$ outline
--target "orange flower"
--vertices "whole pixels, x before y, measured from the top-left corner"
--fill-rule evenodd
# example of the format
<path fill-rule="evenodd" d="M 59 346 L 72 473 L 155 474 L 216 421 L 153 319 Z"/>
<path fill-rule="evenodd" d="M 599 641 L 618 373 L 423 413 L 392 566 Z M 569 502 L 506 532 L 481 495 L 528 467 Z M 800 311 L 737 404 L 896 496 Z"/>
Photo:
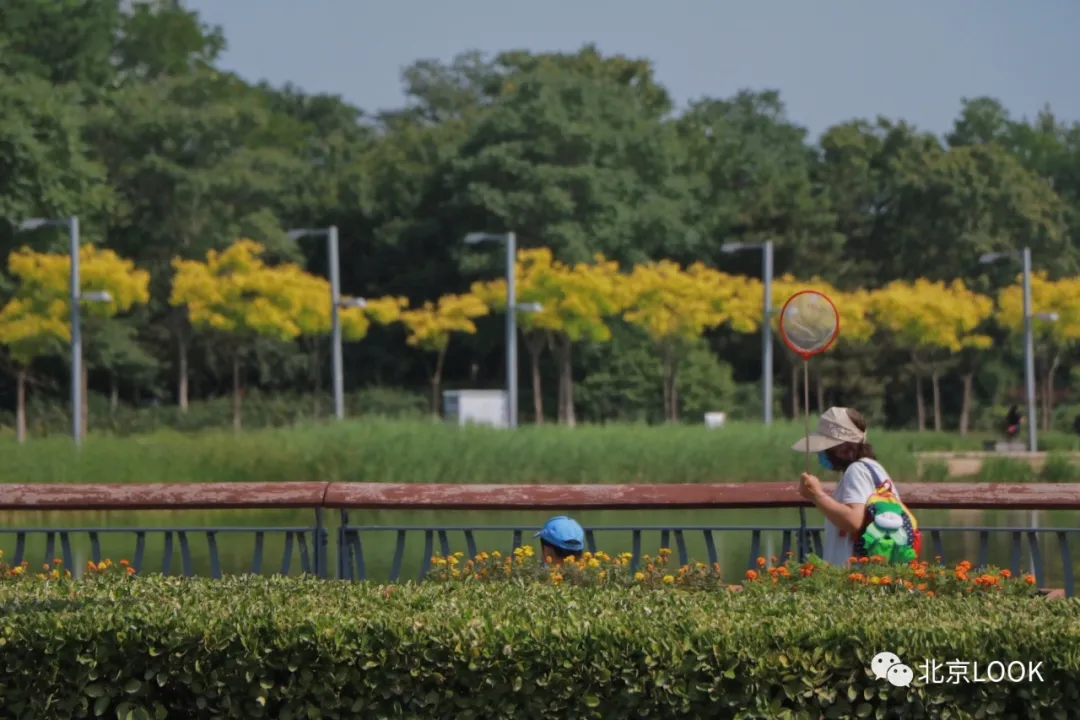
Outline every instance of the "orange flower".
<path fill-rule="evenodd" d="M 927 573 L 925 569 L 921 568 L 917 568 L 914 572 L 914 576 L 921 578 L 925 577 Z"/>
<path fill-rule="evenodd" d="M 864 556 L 859 558 L 859 563 L 861 564 L 865 564 L 869 562 L 869 558 Z"/>
<path fill-rule="evenodd" d="M 886 559 L 882 556 L 878 555 L 870 556 L 870 562 L 874 563 L 883 564 Z"/>
<path fill-rule="evenodd" d="M 886 585 L 892 584 L 892 580 L 890 576 L 883 576 L 880 580 L 881 584 Z"/>
<path fill-rule="evenodd" d="M 1036 582 L 1036 578 L 1031 574 L 1026 574 L 1024 577 L 1024 582 L 1029 585 L 1034 585 Z"/>
<path fill-rule="evenodd" d="M 1011 578 L 1012 574 L 1010 570 L 1006 569 L 1002 569 L 999 573 L 1001 577 L 1006 579 Z"/>
<path fill-rule="evenodd" d="M 928 591 L 926 593 L 927 596 L 931 597 L 935 596 L 935 592 L 932 590 Z"/>
<path fill-rule="evenodd" d="M 129 566 L 125 568 L 128 575 L 133 574 L 135 573 L 135 569 Z"/>
<path fill-rule="evenodd" d="M 924 591 L 928 588 L 926 583 L 922 583 L 918 585 L 916 589 L 920 591 Z"/>
<path fill-rule="evenodd" d="M 59 558 L 54 558 L 53 560 L 53 564 L 56 565 L 60 565 L 62 564 L 62 560 Z"/>
<path fill-rule="evenodd" d="M 847 579 L 853 582 L 859 582 L 863 580 L 864 576 L 860 573 L 850 573 Z"/>
<path fill-rule="evenodd" d="M 857 564 L 858 562 L 858 558 L 854 556 L 850 556 L 848 560 L 849 564 Z"/>
<path fill-rule="evenodd" d="M 757 572 L 753 570 L 747 570 L 745 574 L 745 578 L 750 581 L 756 580 L 757 576 Z"/>
<path fill-rule="evenodd" d="M 757 559 L 757 563 L 758 567 L 764 567 L 766 564 L 766 559 L 763 557 L 758 557 Z"/>
<path fill-rule="evenodd" d="M 781 566 L 778 571 L 779 574 L 785 577 L 788 577 L 790 573 L 789 572 L 786 566 Z"/>

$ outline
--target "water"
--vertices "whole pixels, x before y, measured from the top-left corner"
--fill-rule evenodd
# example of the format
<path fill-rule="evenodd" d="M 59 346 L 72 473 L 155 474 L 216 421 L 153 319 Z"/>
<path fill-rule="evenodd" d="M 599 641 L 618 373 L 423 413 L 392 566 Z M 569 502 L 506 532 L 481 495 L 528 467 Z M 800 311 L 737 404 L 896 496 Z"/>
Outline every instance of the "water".
<path fill-rule="evenodd" d="M 5 512 L 0 514 L 0 546 L 9 562 L 15 557 L 17 528 L 51 528 L 110 529 L 99 535 L 102 558 L 135 560 L 137 528 L 146 529 L 142 573 L 162 572 L 165 553 L 165 534 L 150 529 L 186 529 L 192 569 L 198 575 L 211 575 L 211 551 L 206 535 L 198 528 L 220 528 L 215 537 L 222 573 L 251 573 L 257 530 L 264 529 L 262 573 L 280 572 L 287 540 L 282 528 L 311 529 L 315 523 L 314 510 L 245 511 L 218 511 Z M 642 534 L 642 552 L 654 554 L 661 544 L 660 528 L 717 526 L 798 527 L 798 510 L 596 511 L 572 513 L 586 528 L 606 526 L 658 528 Z M 522 542 L 536 544 L 531 535 L 553 513 L 540 511 L 491 512 L 487 511 L 349 511 L 349 525 L 366 527 L 515 527 L 523 529 Z M 916 513 L 921 527 L 973 528 L 977 527 L 1061 529 L 1079 528 L 1080 513 L 1073 511 L 1030 511 L 924 510 Z M 389 579 L 397 539 L 394 531 L 366 529 L 360 532 L 367 577 L 382 582 Z M 751 533 L 747 531 L 714 532 L 717 555 L 726 581 L 739 582 L 751 559 Z M 1056 535 L 1043 532 L 1038 536 L 1045 574 L 1043 586 L 1062 587 L 1064 582 L 1062 556 Z M 966 559 L 978 564 L 979 532 L 950 532 L 942 534 L 945 563 Z M 400 579 L 415 579 L 421 571 L 425 553 L 423 531 L 407 532 Z M 632 533 L 628 530 L 597 530 L 597 548 L 612 554 L 632 551 Z M 474 532 L 476 550 L 509 552 L 513 544 L 512 530 Z M 1011 568 L 1012 544 L 1010 533 L 990 533 L 989 563 Z M 71 533 L 72 573 L 80 574 L 93 553 L 87 532 Z M 44 532 L 27 535 L 25 558 L 34 570 L 49 559 Z M 332 571 L 337 567 L 337 531 L 340 513 L 324 510 L 323 518 L 330 535 L 327 560 Z M 686 531 L 685 538 L 689 560 L 709 561 L 702 531 Z M 763 556 L 781 555 L 781 532 L 763 532 L 759 552 Z M 174 534 L 169 573 L 180 574 L 183 569 L 179 538 Z M 464 533 L 458 530 L 447 533 L 451 551 L 467 551 Z M 1020 571 L 1028 572 L 1032 565 L 1026 536 L 1021 551 Z M 289 575 L 301 573 L 298 544 L 294 540 Z M 1080 557 L 1079 532 L 1067 536 L 1071 558 Z M 935 553 L 929 532 L 924 533 L 923 559 L 932 560 Z M 820 525 L 820 514 L 813 510 L 806 511 L 810 526 Z M 61 543 L 57 537 L 52 555 L 61 558 Z M 677 553 L 674 533 L 667 544 Z M 434 536 L 434 550 L 441 551 L 438 534 Z"/>

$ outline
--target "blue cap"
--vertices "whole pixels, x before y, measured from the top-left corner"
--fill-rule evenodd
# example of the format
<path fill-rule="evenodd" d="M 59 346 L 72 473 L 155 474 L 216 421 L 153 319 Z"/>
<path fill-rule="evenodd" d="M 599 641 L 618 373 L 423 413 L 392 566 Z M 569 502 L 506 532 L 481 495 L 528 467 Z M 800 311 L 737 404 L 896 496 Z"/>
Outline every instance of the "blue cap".
<path fill-rule="evenodd" d="M 557 516 L 548 520 L 540 531 L 534 535 L 550 545 L 569 551 L 580 550 L 584 549 L 584 532 L 579 523 L 566 516 Z"/>

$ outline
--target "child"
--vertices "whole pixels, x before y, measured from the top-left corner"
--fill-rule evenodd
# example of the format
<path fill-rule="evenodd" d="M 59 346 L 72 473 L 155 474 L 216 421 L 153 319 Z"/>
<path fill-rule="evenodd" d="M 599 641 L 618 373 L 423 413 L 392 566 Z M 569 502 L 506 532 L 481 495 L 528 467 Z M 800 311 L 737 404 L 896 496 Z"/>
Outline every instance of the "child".
<path fill-rule="evenodd" d="M 880 485 L 892 490 L 898 501 L 900 497 L 883 466 L 876 460 L 872 446 L 866 442 L 866 424 L 862 414 L 852 409 L 833 407 L 820 416 L 816 431 L 796 443 L 791 449 L 798 451 L 816 453 L 821 468 L 843 473 L 831 496 L 825 492 L 816 476 L 804 472 L 800 479 L 800 494 L 815 505 L 825 516 L 823 560 L 831 565 L 846 566 L 863 531 L 867 501 Z"/>
<path fill-rule="evenodd" d="M 541 556 L 545 561 L 551 560 L 554 564 L 560 564 L 565 558 L 578 556 L 584 551 L 584 531 L 580 524 L 567 516 L 559 516 L 549 519 L 538 533 L 533 537 L 540 538 Z"/>

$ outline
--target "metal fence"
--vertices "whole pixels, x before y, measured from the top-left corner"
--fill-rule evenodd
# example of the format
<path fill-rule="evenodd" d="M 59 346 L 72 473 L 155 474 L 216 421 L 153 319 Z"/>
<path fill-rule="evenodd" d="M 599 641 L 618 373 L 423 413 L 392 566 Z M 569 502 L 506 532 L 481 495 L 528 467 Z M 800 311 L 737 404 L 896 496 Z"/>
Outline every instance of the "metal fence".
<path fill-rule="evenodd" d="M 60 485 L 6 485 L 0 509 L 69 511 L 104 510 L 142 510 L 299 509 L 310 512 L 311 524 L 226 527 L 67 527 L 61 526 L 0 528 L 0 541 L 10 563 L 33 562 L 38 552 L 45 566 L 57 558 L 76 571 L 83 559 L 98 563 L 106 556 L 102 546 L 130 548 L 131 565 L 141 573 L 223 576 L 222 542 L 229 544 L 233 572 L 304 574 L 345 580 L 382 579 L 393 581 L 422 578 L 429 570 L 432 555 L 462 551 L 472 558 L 482 549 L 511 551 L 529 541 L 538 528 L 509 525 L 367 525 L 351 523 L 350 509 L 439 510 L 449 514 L 463 510 L 517 510 L 766 509 L 806 507 L 791 482 L 717 485 L 491 486 L 321 483 L 240 484 Z M 741 574 L 771 549 L 803 559 L 810 553 L 822 554 L 822 527 L 802 525 L 611 525 L 586 527 L 586 544 L 590 552 L 611 547 L 598 545 L 597 538 L 617 536 L 629 541 L 632 568 L 636 569 L 645 554 L 669 547 L 682 565 L 696 558 L 726 565 Z M 1016 575 L 1029 570 L 1044 589 L 1050 576 L 1070 598 L 1076 594 L 1072 553 L 1080 528 L 1034 527 L 924 527 L 924 558 L 937 556 L 943 563 L 966 558 L 950 557 L 949 545 L 969 547 L 968 538 L 977 538 L 976 565 L 1007 567 Z M 931 484 L 904 484 L 905 503 L 914 509 L 1080 510 L 1080 485 Z M 377 577 L 370 569 L 376 562 L 389 567 Z M 691 544 L 701 549 L 705 557 L 691 558 Z M 327 511 L 334 511 L 332 527 L 326 523 Z M 1047 575 L 1047 555 L 1052 556 L 1051 575 Z M 242 541 L 250 555 L 236 551 Z M 478 545 L 480 535 L 490 544 Z M 147 551 L 152 543 L 161 551 Z"/>

